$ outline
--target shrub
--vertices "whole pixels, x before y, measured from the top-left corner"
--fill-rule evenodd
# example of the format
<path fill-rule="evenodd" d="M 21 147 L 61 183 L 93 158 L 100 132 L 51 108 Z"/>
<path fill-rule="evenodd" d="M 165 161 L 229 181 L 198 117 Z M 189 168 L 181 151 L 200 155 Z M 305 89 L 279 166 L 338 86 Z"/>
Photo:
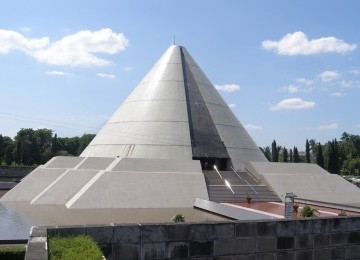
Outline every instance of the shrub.
<path fill-rule="evenodd" d="M 26 250 L 25 247 L 21 247 L 19 246 L 17 247 L 0 247 L 0 259 L 5 260 L 22 260 L 24 259 Z"/>
<path fill-rule="evenodd" d="M 173 222 L 185 222 L 185 216 L 181 214 L 176 214 L 172 219 Z"/>
<path fill-rule="evenodd" d="M 312 207 L 308 205 L 306 205 L 301 209 L 300 214 L 300 216 L 305 218 L 310 217 L 315 217 L 317 216 L 318 210 L 317 209 Z"/>
<path fill-rule="evenodd" d="M 59 259 L 68 260 L 102 260 L 102 253 L 98 246 L 91 237 L 83 235 L 78 236 L 66 237 L 53 237 L 49 238 L 49 250 L 50 260 L 61 260 Z"/>

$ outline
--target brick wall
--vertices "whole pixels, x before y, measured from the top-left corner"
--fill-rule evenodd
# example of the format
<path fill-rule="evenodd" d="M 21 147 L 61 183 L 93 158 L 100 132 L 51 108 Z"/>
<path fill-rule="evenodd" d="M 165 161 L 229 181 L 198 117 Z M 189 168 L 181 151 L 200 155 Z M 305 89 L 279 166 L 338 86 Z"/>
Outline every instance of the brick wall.
<path fill-rule="evenodd" d="M 47 229 L 48 235 L 55 236 L 64 236 L 78 234 L 87 234 L 93 237 L 102 248 L 107 259 L 212 259 L 226 260 L 231 259 L 237 260 L 264 259 L 290 260 L 295 259 L 314 259 L 318 260 L 325 259 L 360 259 L 360 217 L 340 217 L 338 218 L 322 218 L 291 220 L 247 221 L 235 221 L 212 223 L 148 224 L 126 225 L 91 226 L 51 227 Z"/>

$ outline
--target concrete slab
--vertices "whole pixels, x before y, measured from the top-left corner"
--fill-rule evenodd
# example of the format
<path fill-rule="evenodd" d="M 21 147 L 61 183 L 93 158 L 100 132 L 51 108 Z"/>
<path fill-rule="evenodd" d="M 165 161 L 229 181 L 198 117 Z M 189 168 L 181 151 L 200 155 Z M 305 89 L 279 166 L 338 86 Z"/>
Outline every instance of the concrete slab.
<path fill-rule="evenodd" d="M 95 176 L 99 172 L 96 170 L 70 170 L 50 188 L 38 198 L 31 202 L 33 204 L 61 204 L 63 205 L 69 201 L 88 181 Z"/>
<path fill-rule="evenodd" d="M 37 168 L 26 177 L 17 185 L 10 191 L 5 194 L 1 199 L 1 201 L 9 201 L 18 202 L 23 201 L 29 202 L 33 199 L 52 183 L 67 170 L 65 169 L 51 169 Z"/>

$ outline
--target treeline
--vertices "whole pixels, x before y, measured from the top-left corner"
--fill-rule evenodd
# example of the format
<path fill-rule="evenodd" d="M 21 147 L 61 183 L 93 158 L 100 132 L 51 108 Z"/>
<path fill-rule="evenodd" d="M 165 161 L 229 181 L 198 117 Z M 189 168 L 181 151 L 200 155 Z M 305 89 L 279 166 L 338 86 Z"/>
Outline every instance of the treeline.
<path fill-rule="evenodd" d="M 24 165 L 28 166 L 44 164 L 45 163 L 54 156 L 79 156 L 95 136 L 94 134 L 84 134 L 80 137 L 57 137 L 57 134 L 53 130 L 44 128 L 45 129 L 40 129 L 34 130 L 30 128 L 24 128 L 18 131 L 14 139 L 7 136 L 2 136 L 0 133 L 0 164 L 13 165 Z"/>
<path fill-rule="evenodd" d="M 314 139 L 306 140 L 305 145 L 305 153 L 299 154 L 298 148 L 295 146 L 289 149 L 283 146 L 278 146 L 275 140 L 273 141 L 271 146 L 260 148 L 268 160 L 274 162 L 282 162 L 297 163 L 301 162 L 310 163 L 316 163 L 321 167 L 332 173 L 344 175 L 360 175 L 360 135 L 354 135 L 344 132 L 341 137 L 340 140 L 334 139 L 324 144 L 322 144 Z"/>

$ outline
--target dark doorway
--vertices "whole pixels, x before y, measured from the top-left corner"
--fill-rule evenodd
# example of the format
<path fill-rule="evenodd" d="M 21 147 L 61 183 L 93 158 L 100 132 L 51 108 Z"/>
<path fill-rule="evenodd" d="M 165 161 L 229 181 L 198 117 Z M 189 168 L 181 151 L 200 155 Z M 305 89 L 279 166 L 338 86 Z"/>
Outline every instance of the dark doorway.
<path fill-rule="evenodd" d="M 217 169 L 221 171 L 225 171 L 228 170 L 230 159 L 228 158 L 217 158 L 201 157 L 199 158 L 193 157 L 193 160 L 200 160 L 202 170 L 214 170 L 214 165 L 216 165 Z"/>

